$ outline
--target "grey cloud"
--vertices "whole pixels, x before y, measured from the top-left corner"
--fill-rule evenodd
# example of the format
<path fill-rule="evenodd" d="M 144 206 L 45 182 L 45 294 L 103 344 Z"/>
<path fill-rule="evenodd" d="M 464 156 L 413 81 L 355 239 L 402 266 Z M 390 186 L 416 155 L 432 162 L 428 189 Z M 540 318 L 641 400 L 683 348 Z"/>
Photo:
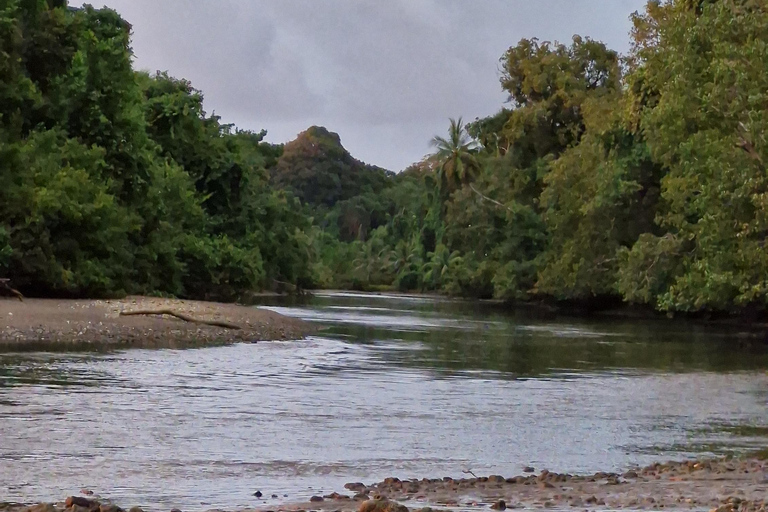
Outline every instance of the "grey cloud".
<path fill-rule="evenodd" d="M 579 1 L 465 0 L 230 0 L 217 2 L 194 0 L 102 0 L 133 24 L 136 61 L 139 68 L 167 70 L 173 75 L 186 78 L 205 93 L 206 108 L 244 129 L 268 129 L 268 140 L 285 143 L 311 124 L 321 124 L 340 134 L 346 147 L 359 159 L 398 171 L 427 153 L 431 137 L 446 130 L 448 116 L 470 119 L 495 113 L 506 99 L 498 83 L 498 61 L 504 51 L 524 36 L 566 42 L 576 33 L 605 41 L 609 46 L 622 52 L 628 49 L 629 14 L 643 7 L 644 0 L 583 0 Z"/>

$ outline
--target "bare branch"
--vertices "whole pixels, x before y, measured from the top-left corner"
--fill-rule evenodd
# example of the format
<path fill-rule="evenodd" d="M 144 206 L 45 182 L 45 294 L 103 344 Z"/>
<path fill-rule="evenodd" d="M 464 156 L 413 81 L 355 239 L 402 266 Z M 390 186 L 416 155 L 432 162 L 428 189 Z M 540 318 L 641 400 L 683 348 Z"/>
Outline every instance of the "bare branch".
<path fill-rule="evenodd" d="M 479 197 L 496 205 L 503 208 L 512 213 L 514 213 L 513 210 L 502 203 L 487 196 L 483 194 L 474 187 L 471 183 L 469 186 L 472 191 L 476 193 Z"/>
<path fill-rule="evenodd" d="M 2 278 L 0 281 L 0 287 L 8 291 L 16 297 L 19 301 L 23 302 L 23 295 L 19 291 L 15 289 L 10 286 L 10 279 L 6 278 Z"/>

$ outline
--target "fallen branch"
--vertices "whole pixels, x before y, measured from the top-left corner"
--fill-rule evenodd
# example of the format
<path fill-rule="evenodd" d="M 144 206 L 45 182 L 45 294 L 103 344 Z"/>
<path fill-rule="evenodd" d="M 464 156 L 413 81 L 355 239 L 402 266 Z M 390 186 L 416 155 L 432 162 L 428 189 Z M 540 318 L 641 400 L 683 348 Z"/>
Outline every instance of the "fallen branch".
<path fill-rule="evenodd" d="M 487 196 L 483 194 L 474 187 L 474 185 L 470 184 L 470 189 L 480 196 L 483 199 L 489 201 L 498 206 L 504 208 L 508 211 L 514 214 L 513 210 L 502 203 Z"/>
<path fill-rule="evenodd" d="M 156 310 L 144 310 L 122 311 L 118 314 L 121 316 L 152 315 L 165 315 L 172 316 L 187 322 L 202 324 L 236 330 L 241 330 L 242 328 L 238 325 L 222 321 L 197 319 L 184 314 L 167 309 L 160 309 Z"/>
<path fill-rule="evenodd" d="M 471 469 L 466 469 L 468 470 L 462 470 L 462 473 L 465 474 L 471 474 L 474 478 L 478 478 L 477 475 L 475 475 Z"/>
<path fill-rule="evenodd" d="M 9 285 L 10 279 L 6 278 L 2 278 L 0 281 L 0 286 L 14 295 L 19 301 L 23 302 L 23 295 L 17 290 L 13 288 Z"/>

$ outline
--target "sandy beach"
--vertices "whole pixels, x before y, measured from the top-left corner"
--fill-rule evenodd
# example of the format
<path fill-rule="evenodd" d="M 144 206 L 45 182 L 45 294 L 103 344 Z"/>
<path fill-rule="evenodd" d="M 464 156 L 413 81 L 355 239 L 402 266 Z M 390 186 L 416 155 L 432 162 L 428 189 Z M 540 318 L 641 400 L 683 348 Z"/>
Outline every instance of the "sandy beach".
<path fill-rule="evenodd" d="M 220 303 L 134 296 L 116 300 L 88 300 L 26 299 L 22 302 L 12 298 L 0 298 L 0 350 L 73 349 L 82 347 L 105 348 L 167 348 L 266 340 L 299 339 L 312 332 L 313 327 L 306 322 L 254 307 Z M 146 315 L 124 316 L 120 313 L 167 310 L 197 321 L 221 323 L 229 327 L 216 326 L 187 321 L 168 315 Z"/>

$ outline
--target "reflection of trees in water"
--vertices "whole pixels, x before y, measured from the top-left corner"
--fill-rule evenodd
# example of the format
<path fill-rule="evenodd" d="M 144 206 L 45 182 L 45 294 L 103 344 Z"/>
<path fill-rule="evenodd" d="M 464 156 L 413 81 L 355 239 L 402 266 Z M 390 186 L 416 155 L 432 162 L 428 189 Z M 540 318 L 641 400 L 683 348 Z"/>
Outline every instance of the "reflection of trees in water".
<path fill-rule="evenodd" d="M 582 331 L 570 325 L 547 324 L 533 325 L 499 324 L 497 317 L 495 324 L 483 324 L 471 329 L 437 329 L 422 331 L 394 331 L 390 329 L 356 325 L 333 326 L 332 332 L 342 334 L 359 343 L 374 344 L 378 340 L 396 340 L 413 349 L 394 350 L 380 349 L 379 357 L 394 364 L 446 371 L 462 371 L 483 370 L 502 373 L 499 378 L 531 377 L 569 372 L 630 371 L 732 371 L 768 368 L 768 346 L 758 344 L 739 346 L 732 337 L 706 334 L 703 327 L 678 328 L 672 331 L 669 324 L 661 322 L 624 322 L 612 325 L 584 325 Z"/>

